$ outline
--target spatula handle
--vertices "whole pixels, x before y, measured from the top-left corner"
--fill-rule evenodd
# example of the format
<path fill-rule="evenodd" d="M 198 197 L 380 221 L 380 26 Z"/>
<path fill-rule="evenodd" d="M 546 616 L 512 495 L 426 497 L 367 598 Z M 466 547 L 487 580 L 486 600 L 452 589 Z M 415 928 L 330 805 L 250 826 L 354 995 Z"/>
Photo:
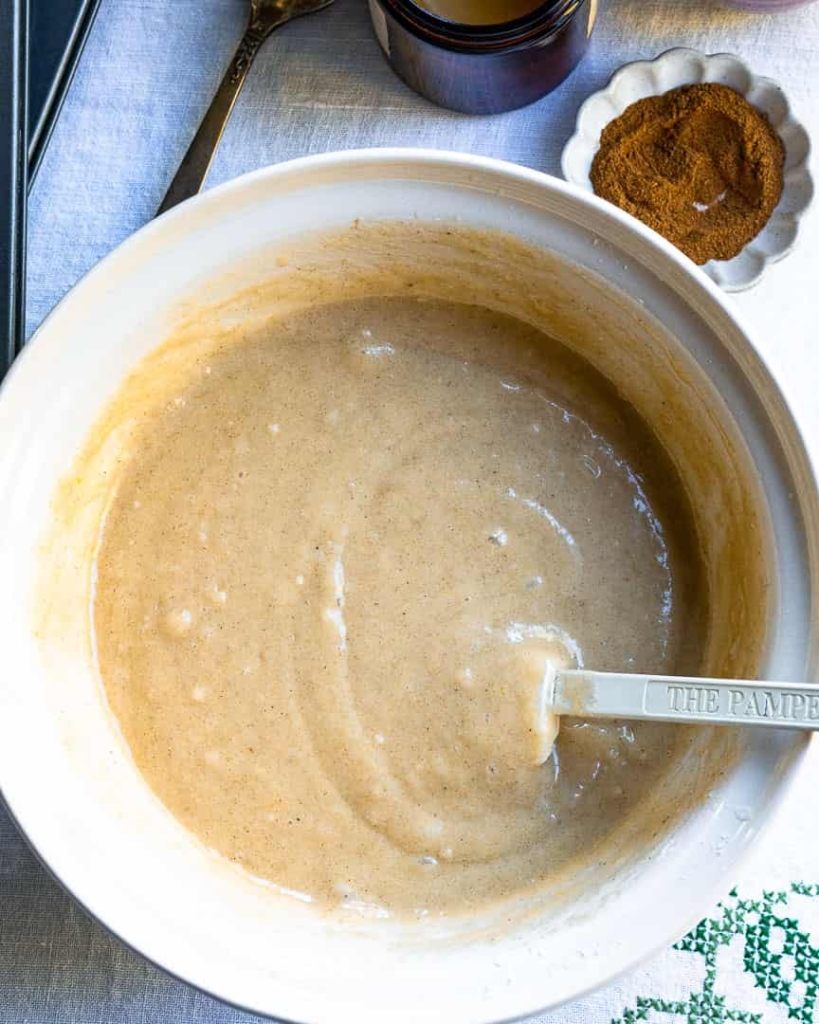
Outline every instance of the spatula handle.
<path fill-rule="evenodd" d="M 650 719 L 671 722 L 746 725 L 819 729 L 819 684 L 774 682 L 593 672 L 581 670 L 556 671 L 545 683 L 544 707 L 553 714 L 584 717 Z"/>

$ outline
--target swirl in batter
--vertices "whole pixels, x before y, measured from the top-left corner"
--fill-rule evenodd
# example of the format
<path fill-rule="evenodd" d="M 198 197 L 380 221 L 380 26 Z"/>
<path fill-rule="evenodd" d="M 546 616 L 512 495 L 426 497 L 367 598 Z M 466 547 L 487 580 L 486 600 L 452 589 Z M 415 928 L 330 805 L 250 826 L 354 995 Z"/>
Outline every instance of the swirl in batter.
<path fill-rule="evenodd" d="M 451 303 L 384 298 L 316 307 L 281 319 L 253 337 L 220 343 L 191 367 L 190 380 L 142 423 L 107 514 L 97 556 L 94 622 L 99 663 L 110 703 L 141 772 L 172 813 L 210 847 L 278 886 L 326 906 L 349 905 L 379 913 L 449 913 L 535 889 L 576 858 L 590 855 L 668 770 L 678 738 L 674 726 L 566 720 L 550 761 L 537 767 L 533 693 L 549 655 L 598 669 L 666 672 L 696 670 L 702 640 L 706 592 L 688 502 L 671 464 L 643 423 L 590 364 L 528 325 L 484 309 Z"/>

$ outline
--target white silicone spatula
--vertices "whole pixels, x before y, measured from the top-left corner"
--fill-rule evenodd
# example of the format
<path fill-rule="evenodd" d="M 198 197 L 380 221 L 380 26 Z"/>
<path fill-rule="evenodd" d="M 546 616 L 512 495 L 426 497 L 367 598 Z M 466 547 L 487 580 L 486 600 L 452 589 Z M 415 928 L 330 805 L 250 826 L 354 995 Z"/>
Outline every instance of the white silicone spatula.
<path fill-rule="evenodd" d="M 770 726 L 780 728 L 819 729 L 819 684 L 739 680 L 597 672 L 582 670 L 566 670 L 550 665 L 543 679 L 541 698 L 541 733 L 544 738 L 556 736 L 561 715 L 597 718 L 621 718 L 704 724 Z M 552 742 L 547 741 L 543 751 L 547 755 Z"/>
<path fill-rule="evenodd" d="M 819 684 L 804 683 L 796 684 L 779 682 L 599 672 L 550 668 L 544 680 L 543 707 L 547 713 L 585 717 L 648 719 L 694 723 L 730 724 L 819 729 Z"/>

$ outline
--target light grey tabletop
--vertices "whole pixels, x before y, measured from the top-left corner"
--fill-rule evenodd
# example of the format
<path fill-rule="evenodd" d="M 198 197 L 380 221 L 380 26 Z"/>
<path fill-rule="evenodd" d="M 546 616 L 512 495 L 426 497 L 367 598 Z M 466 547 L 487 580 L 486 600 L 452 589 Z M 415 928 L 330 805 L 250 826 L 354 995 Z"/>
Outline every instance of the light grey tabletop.
<path fill-rule="evenodd" d="M 210 185 L 271 162 L 326 150 L 382 145 L 434 146 L 504 157 L 557 175 L 560 152 L 581 101 L 625 61 L 653 56 L 673 45 L 688 45 L 708 52 L 733 51 L 781 83 L 815 141 L 819 138 L 819 6 L 773 16 L 751 16 L 725 10 L 709 0 L 601 0 L 600 21 L 589 53 L 579 70 L 551 96 L 521 112 L 473 119 L 436 109 L 407 90 L 391 73 L 371 35 L 365 0 L 338 0 L 331 10 L 290 25 L 266 44 L 240 99 L 211 173 Z M 32 331 L 60 297 L 94 262 L 152 217 L 243 29 L 244 0 L 105 0 L 34 189 L 30 213 L 28 329 Z M 802 981 L 793 955 L 770 948 L 787 987 L 787 999 L 768 960 L 750 972 L 746 936 L 727 932 L 717 909 L 707 930 L 721 952 L 669 950 L 616 986 L 541 1020 L 550 1022 L 783 1020 L 813 1021 L 819 973 L 819 875 L 816 858 L 819 824 L 803 809 L 816 801 L 807 771 L 773 832 L 742 877 L 740 895 L 752 900 L 743 911 L 768 921 L 768 933 L 777 931 L 773 892 L 807 937 L 808 982 Z M 0 810 L 0 1024 L 173 1024 L 251 1020 L 167 977 L 128 951 L 84 915 L 47 875 Z M 737 300 L 807 430 L 813 452 L 819 454 L 819 356 L 814 313 L 819 253 L 819 231 L 813 216 L 796 253 L 770 270 L 758 288 Z M 716 983 L 703 966 L 713 961 Z"/>

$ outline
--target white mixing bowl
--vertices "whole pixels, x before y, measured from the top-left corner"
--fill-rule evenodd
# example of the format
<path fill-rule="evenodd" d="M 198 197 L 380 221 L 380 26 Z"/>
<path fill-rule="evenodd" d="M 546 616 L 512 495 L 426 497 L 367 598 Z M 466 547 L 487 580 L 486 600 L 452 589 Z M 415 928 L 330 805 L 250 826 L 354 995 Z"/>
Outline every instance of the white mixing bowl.
<path fill-rule="evenodd" d="M 720 616 L 746 571 L 737 556 L 720 568 L 718 542 L 736 528 L 726 482 L 743 462 L 760 516 L 770 520 L 772 542 L 766 558 L 772 585 L 771 628 L 759 667 L 769 678 L 816 679 L 819 545 L 804 523 L 819 523 L 816 482 L 796 425 L 777 386 L 726 297 L 661 238 L 593 196 L 552 178 L 500 162 L 448 153 L 375 150 L 310 158 L 253 173 L 183 205 L 139 232 L 98 265 L 51 314 L 10 374 L 0 393 L 0 635 L 4 660 L 0 697 L 0 785 L 11 812 L 46 864 L 83 905 L 126 943 L 177 976 L 246 1009 L 300 1022 L 418 1024 L 425 1021 L 472 1024 L 522 1016 L 576 997 L 678 938 L 718 892 L 725 892 L 743 853 L 779 802 L 806 749 L 805 736 L 779 731 L 744 733 L 731 758 L 727 730 L 704 731 L 692 774 L 677 773 L 657 799 L 676 809 L 666 830 L 644 836 L 637 859 L 592 865 L 568 900 L 502 927 L 477 918 L 450 926 L 326 917 L 247 878 L 199 845 L 161 807 L 133 766 L 108 712 L 90 655 L 81 586 L 73 599 L 66 582 L 88 580 L 89 551 L 72 536 L 42 548 L 54 525 L 53 497 L 89 431 L 131 367 L 158 342 L 180 309 L 285 270 L 273 258 L 278 246 L 311 232 L 386 219 L 504 232 L 544 253 L 544 265 L 498 250 L 496 304 L 503 301 L 503 282 L 531 274 L 533 305 L 556 319 L 626 391 L 639 379 L 644 395 L 666 386 L 676 414 L 711 419 L 724 466 L 693 499 L 707 531 Z M 101 494 L 102 480 L 67 485 Z M 55 586 L 42 587 L 43 558 Z M 742 647 L 742 630 L 729 641 Z"/>

